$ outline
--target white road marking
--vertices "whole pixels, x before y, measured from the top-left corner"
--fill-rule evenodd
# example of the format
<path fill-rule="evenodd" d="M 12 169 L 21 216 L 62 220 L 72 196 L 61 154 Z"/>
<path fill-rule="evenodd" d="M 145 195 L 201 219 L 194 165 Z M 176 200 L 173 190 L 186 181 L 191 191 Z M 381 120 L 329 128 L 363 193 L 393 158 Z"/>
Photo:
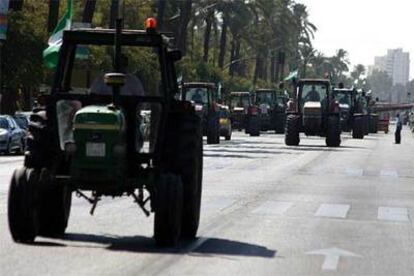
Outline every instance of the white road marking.
<path fill-rule="evenodd" d="M 356 254 L 348 251 L 337 248 L 333 247 L 335 248 L 324 249 L 307 252 L 306 254 L 311 255 L 324 255 L 325 257 L 322 267 L 322 270 L 331 270 L 336 271 L 339 263 L 340 257 L 356 257 L 361 258 L 362 256 Z"/>
<path fill-rule="evenodd" d="M 407 208 L 389 207 L 379 207 L 378 210 L 378 220 L 397 221 L 402 221 L 407 222 L 409 221 Z"/>
<path fill-rule="evenodd" d="M 346 168 L 345 174 L 348 176 L 354 177 L 358 177 L 363 176 L 363 169 L 359 169 L 349 168 L 347 170 Z"/>
<path fill-rule="evenodd" d="M 342 204 L 321 204 L 316 213 L 315 212 L 315 216 L 320 217 L 325 217 L 342 218 L 346 218 L 348 212 L 350 208 L 350 205 Z"/>
<path fill-rule="evenodd" d="M 292 202 L 286 202 L 270 201 L 266 201 L 258 207 L 252 211 L 252 213 L 257 214 L 263 214 L 280 215 L 284 214 L 293 204 Z"/>
<path fill-rule="evenodd" d="M 388 177 L 397 178 L 399 177 L 397 172 L 396 170 L 392 170 L 384 169 L 380 171 L 380 176 L 383 177 Z"/>

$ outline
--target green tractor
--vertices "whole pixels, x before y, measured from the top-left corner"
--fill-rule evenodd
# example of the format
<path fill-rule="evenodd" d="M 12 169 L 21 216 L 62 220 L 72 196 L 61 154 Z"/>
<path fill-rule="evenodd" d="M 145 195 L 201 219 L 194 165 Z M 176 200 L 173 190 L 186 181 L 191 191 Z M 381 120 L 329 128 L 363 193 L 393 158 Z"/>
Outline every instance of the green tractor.
<path fill-rule="evenodd" d="M 31 117 L 27 150 L 23 167 L 15 171 L 11 179 L 8 203 L 8 213 L 9 229 L 15 242 L 30 243 L 38 236 L 63 236 L 68 223 L 73 193 L 91 203 L 91 215 L 103 196 L 113 197 L 130 196 L 147 216 L 154 212 L 154 237 L 157 244 L 163 246 L 174 246 L 182 237 L 195 238 L 199 223 L 202 186 L 202 136 L 200 119 L 190 103 L 173 99 L 178 92 L 174 63 L 181 58 L 180 52 L 170 47 L 171 38 L 157 31 L 148 24 L 147 30 L 122 30 L 122 20 L 117 20 L 117 29 L 84 29 L 65 31 L 50 95 L 45 97 L 45 107 L 37 110 Z M 78 59 L 77 50 L 87 46 L 89 61 Z M 153 57 L 144 63 L 137 56 Z M 140 73 L 136 68 L 145 68 L 149 74 Z M 88 68 L 85 63 L 98 65 Z M 129 62 L 127 67 L 124 57 L 128 57 Z"/>
<path fill-rule="evenodd" d="M 341 142 L 340 113 L 339 103 L 335 99 L 331 90 L 331 85 L 329 80 L 320 79 L 302 79 L 297 82 L 296 92 L 293 99 L 289 101 L 288 105 L 285 138 L 285 144 L 289 146 L 297 146 L 300 142 L 300 133 L 303 132 L 308 136 L 319 136 L 326 137 L 326 145 L 329 147 L 339 147 Z"/>

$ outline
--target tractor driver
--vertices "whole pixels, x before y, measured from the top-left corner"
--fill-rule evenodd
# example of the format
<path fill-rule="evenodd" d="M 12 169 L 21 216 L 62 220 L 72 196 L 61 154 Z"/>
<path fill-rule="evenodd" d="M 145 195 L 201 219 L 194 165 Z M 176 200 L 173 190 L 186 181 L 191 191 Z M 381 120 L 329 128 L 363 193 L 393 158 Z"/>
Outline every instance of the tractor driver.
<path fill-rule="evenodd" d="M 305 98 L 305 102 L 309 101 L 316 102 L 320 102 L 320 96 L 318 92 L 317 90 L 316 92 L 316 88 L 315 85 L 312 85 L 312 88 L 308 93 Z"/>
<path fill-rule="evenodd" d="M 199 88 L 200 89 L 197 89 L 195 93 L 192 97 L 191 100 L 196 103 L 199 104 L 203 104 L 203 99 L 202 95 L 201 95 L 203 91 Z"/>

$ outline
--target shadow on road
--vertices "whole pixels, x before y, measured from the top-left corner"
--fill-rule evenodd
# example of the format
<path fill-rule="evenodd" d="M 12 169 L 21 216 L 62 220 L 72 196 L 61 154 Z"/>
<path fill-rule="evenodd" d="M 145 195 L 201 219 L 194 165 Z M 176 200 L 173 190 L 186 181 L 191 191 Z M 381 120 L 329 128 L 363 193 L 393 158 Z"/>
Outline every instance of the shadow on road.
<path fill-rule="evenodd" d="M 285 152 L 281 151 L 269 150 L 264 150 L 265 148 L 254 150 L 242 150 L 246 147 L 244 147 L 240 150 L 236 150 L 232 148 L 224 149 L 206 149 L 204 150 L 204 154 L 206 157 L 206 152 L 221 152 L 243 154 L 243 153 L 256 154 L 298 154 L 300 153 Z M 254 147 L 249 147 L 252 149 L 254 149 Z"/>
<path fill-rule="evenodd" d="M 328 147 L 324 145 L 301 145 L 297 146 L 287 146 L 282 149 L 297 151 L 317 151 L 336 152 L 343 152 L 350 149 L 366 149 L 365 147 L 349 146 L 332 147 Z"/>
<path fill-rule="evenodd" d="M 87 234 L 73 233 L 69 233 L 60 239 L 64 241 L 91 243 L 106 245 L 105 249 L 115 251 L 123 251 L 137 253 L 179 254 L 221 255 L 272 258 L 275 256 L 277 251 L 266 248 L 268 247 L 242 242 L 217 238 L 211 238 L 201 237 L 193 241 L 183 241 L 175 248 L 164 248 L 156 246 L 154 239 L 142 236 L 131 236 L 125 237 Z M 33 245 L 44 245 L 47 243 L 49 246 L 84 247 L 88 248 L 88 245 L 75 245 L 52 242 L 37 242 Z"/>
<path fill-rule="evenodd" d="M 214 154 L 204 153 L 203 157 L 207 157 L 224 158 L 231 158 L 248 159 L 266 159 L 266 157 L 256 156 L 252 156 L 240 154 Z M 233 152 L 236 153 L 238 152 Z"/>

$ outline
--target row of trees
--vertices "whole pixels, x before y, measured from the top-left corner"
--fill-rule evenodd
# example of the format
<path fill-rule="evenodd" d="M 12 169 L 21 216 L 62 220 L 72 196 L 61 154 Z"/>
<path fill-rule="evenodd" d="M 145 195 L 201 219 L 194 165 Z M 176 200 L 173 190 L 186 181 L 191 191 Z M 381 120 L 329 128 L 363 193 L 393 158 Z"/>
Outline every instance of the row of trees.
<path fill-rule="evenodd" d="M 157 16 L 159 29 L 174 33 L 176 40 L 176 45 L 185 55 L 179 67 L 184 80 L 220 81 L 230 90 L 247 90 L 255 87 L 274 86 L 291 71 L 298 70 L 300 77 L 323 77 L 327 73 L 337 82 L 342 81 L 350 84 L 361 76 L 364 70 L 358 66 L 349 78 L 345 76 L 349 69 L 348 53 L 340 48 L 333 57 L 325 56 L 313 47 L 312 43 L 317 27 L 309 21 L 308 7 L 293 0 L 171 0 L 113 0 L 109 5 L 107 1 L 83 0 L 75 2 L 75 21 L 91 22 L 92 26 L 105 27 L 112 26 L 119 4 L 123 15 L 126 28 L 141 28 L 146 17 Z M 9 16 L 8 39 L 4 48 L 4 84 L 12 90 L 30 91 L 37 88 L 43 83 L 49 83 L 51 74 L 42 64 L 42 52 L 46 45 L 47 39 L 58 17 L 66 6 L 66 1 L 50 0 L 48 5 L 45 1 L 27 0 L 15 0 Z"/>

